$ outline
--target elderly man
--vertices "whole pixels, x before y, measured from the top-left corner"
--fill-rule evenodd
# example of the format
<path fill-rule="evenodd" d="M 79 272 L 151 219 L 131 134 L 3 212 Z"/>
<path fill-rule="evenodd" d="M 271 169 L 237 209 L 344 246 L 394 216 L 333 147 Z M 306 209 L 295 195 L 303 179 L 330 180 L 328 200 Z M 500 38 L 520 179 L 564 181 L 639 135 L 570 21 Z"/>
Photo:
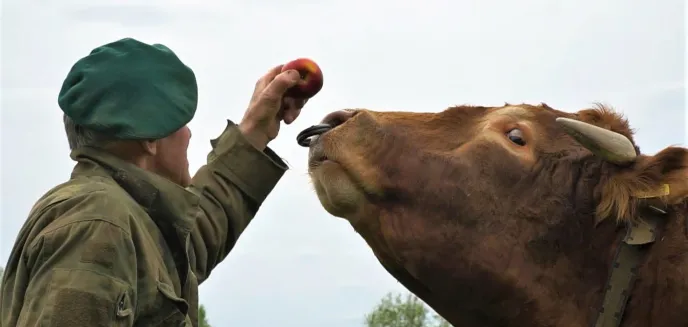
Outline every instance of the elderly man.
<path fill-rule="evenodd" d="M 211 142 L 212 148 L 206 163 L 192 179 L 188 171 L 187 150 L 191 133 L 187 125 L 195 114 L 198 96 L 195 75 L 171 50 L 160 44 L 151 45 L 127 38 L 97 48 L 74 65 L 65 80 L 58 98 L 75 167 L 70 180 L 52 189 L 36 203 L 19 234 L 6 267 L 0 299 L 1 326 L 91 327 L 104 326 L 198 326 L 198 285 L 207 279 L 213 268 L 226 257 L 265 199 L 288 168 L 266 144 L 277 136 L 281 121 L 288 124 L 296 119 L 306 100 L 284 98 L 284 92 L 300 79 L 297 71 L 280 72 L 281 66 L 275 67 L 259 80 L 242 121 L 237 125 L 230 121 L 222 134 Z"/>

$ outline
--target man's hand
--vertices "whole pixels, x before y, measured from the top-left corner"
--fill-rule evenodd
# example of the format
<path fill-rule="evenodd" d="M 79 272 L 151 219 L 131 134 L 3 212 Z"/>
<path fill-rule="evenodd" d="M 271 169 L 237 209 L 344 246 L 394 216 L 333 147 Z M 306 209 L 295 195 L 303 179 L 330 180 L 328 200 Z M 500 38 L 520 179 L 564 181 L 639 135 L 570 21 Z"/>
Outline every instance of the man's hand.
<path fill-rule="evenodd" d="M 291 124 L 299 115 L 301 110 L 307 101 L 307 99 L 296 99 L 284 97 L 284 93 L 291 87 L 297 84 L 300 78 L 299 73 L 294 70 L 290 70 L 280 73 L 283 65 L 280 65 L 273 68 L 265 75 L 258 80 L 252 97 L 247 110 L 242 120 L 239 124 L 239 129 L 251 144 L 258 149 L 262 151 L 266 148 L 268 143 L 278 135 L 280 124 L 283 120 L 286 124 Z"/>

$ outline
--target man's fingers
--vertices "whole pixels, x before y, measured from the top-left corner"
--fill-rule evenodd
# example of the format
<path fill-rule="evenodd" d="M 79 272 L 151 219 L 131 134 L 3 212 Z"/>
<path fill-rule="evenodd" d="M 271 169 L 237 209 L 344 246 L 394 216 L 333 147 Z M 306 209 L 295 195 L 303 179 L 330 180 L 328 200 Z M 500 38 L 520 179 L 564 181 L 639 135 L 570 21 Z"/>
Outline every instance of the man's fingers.
<path fill-rule="evenodd" d="M 298 116 L 300 115 L 301 109 L 291 109 L 284 112 L 284 117 L 283 119 L 286 124 L 290 124 L 297 119 Z"/>
<path fill-rule="evenodd" d="M 260 78 L 257 80 L 255 89 L 261 91 L 278 75 L 279 75 L 283 66 L 284 65 L 279 65 L 272 68 L 264 75 Z"/>
<path fill-rule="evenodd" d="M 283 100 L 282 105 L 284 108 L 288 108 L 299 109 L 303 108 L 304 106 L 307 101 L 307 99 L 296 98 L 288 97 L 284 97 Z"/>
<path fill-rule="evenodd" d="M 298 98 L 300 99 L 294 99 L 291 104 L 295 109 L 299 109 L 303 108 L 308 100 L 309 99 L 304 99 Z"/>
<path fill-rule="evenodd" d="M 298 105 L 299 110 L 300 109 L 304 107 L 308 101 L 308 99 L 302 99 Z"/>
<path fill-rule="evenodd" d="M 254 119 L 274 119 L 278 122 L 283 121 L 287 124 L 291 124 L 299 115 L 302 108 L 308 100 L 288 97 L 284 97 L 285 92 L 290 88 L 298 84 L 301 78 L 297 70 L 289 70 L 281 73 L 282 64 L 271 69 L 262 77 L 257 81 L 253 97 L 251 101 L 254 115 Z"/>
<path fill-rule="evenodd" d="M 280 113 L 280 119 L 284 121 L 287 124 L 291 124 L 299 115 L 301 110 L 305 104 L 309 100 L 305 99 L 299 98 L 286 97 L 282 99 L 282 105 Z"/>
<path fill-rule="evenodd" d="M 265 98 L 272 99 L 281 99 L 286 91 L 291 87 L 296 85 L 300 79 L 300 74 L 295 70 L 289 70 L 278 74 L 265 88 L 263 92 Z"/>
<path fill-rule="evenodd" d="M 306 102 L 309 101 L 306 99 L 286 97 L 283 100 L 283 106 L 284 110 L 283 119 L 286 124 L 291 124 L 299 115 Z"/>

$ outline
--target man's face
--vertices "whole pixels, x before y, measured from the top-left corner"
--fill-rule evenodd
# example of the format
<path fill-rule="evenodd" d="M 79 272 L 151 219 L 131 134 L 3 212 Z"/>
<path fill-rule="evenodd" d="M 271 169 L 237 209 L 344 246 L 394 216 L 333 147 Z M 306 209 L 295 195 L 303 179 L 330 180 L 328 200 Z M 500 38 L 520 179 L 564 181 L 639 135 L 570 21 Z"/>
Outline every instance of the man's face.
<path fill-rule="evenodd" d="M 191 136 L 191 132 L 188 126 L 184 126 L 172 134 L 162 139 L 158 140 L 157 145 L 157 151 L 154 157 L 156 173 L 163 176 L 180 185 L 186 187 L 191 184 L 191 179 L 187 154 L 189 143 Z"/>

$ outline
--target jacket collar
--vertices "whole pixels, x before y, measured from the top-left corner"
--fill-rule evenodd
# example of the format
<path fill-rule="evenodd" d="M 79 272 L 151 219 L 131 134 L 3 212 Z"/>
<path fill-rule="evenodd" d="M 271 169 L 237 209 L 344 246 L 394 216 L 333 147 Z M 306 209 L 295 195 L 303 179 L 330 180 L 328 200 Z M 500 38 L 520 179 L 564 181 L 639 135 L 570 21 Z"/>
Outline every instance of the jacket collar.
<path fill-rule="evenodd" d="M 105 151 L 89 147 L 83 147 L 71 152 L 70 157 L 77 162 L 71 176 L 72 179 L 81 176 L 99 176 L 112 179 L 130 195 L 136 202 L 140 204 L 157 224 L 171 225 L 176 228 L 186 231 L 190 231 L 194 223 L 198 211 L 199 197 L 187 189 L 159 175 L 140 168 Z"/>

